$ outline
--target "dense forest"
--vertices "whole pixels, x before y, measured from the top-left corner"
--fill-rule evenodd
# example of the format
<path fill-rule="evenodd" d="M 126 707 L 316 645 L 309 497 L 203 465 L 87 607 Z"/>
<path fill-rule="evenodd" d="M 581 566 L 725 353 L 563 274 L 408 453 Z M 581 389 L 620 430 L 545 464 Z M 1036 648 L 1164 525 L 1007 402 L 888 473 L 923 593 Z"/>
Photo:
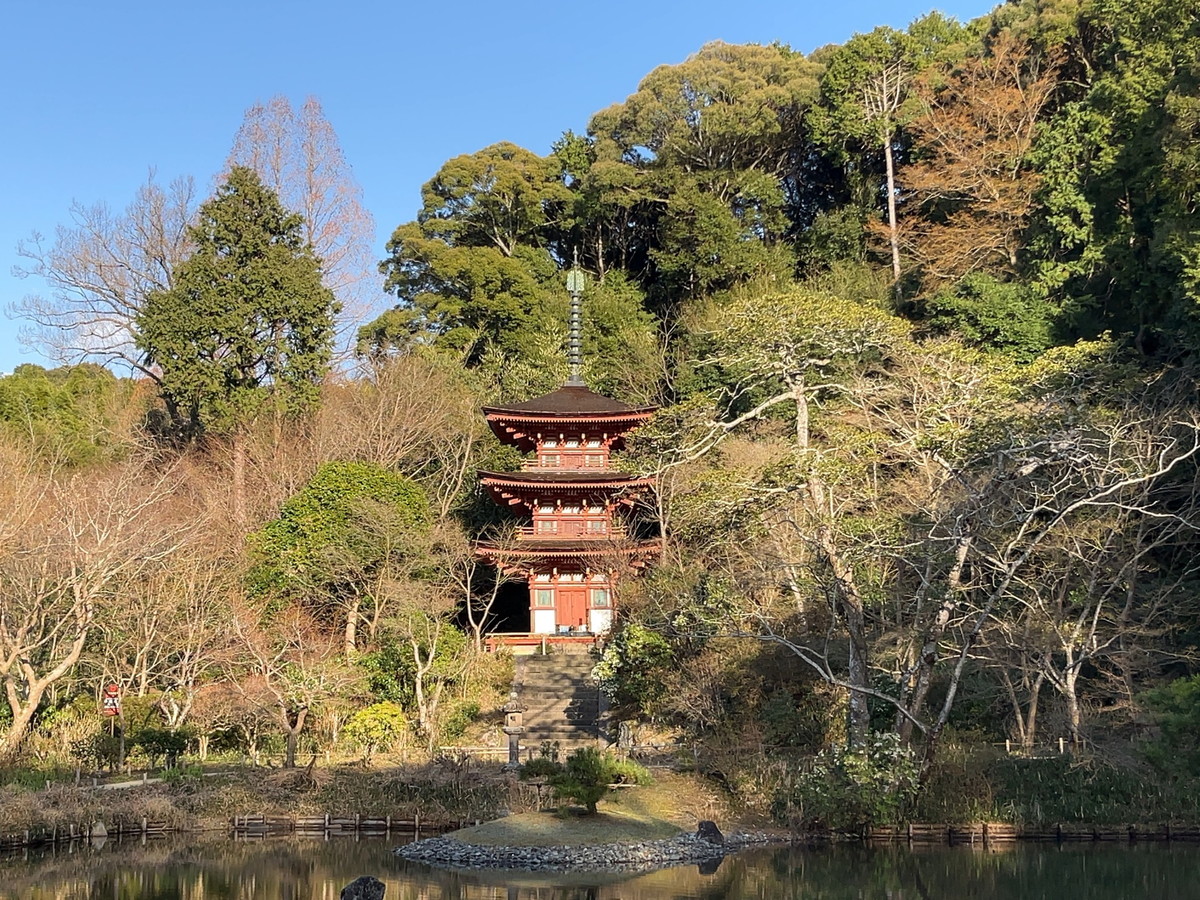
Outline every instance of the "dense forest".
<path fill-rule="evenodd" d="M 106 761 L 115 751 L 96 711 L 103 684 L 123 687 L 131 747 L 283 753 L 435 749 L 491 726 L 487 713 L 506 692 L 504 660 L 482 652 L 484 632 L 508 615 L 505 584 L 470 551 L 473 539 L 504 540 L 511 523 L 475 490 L 475 471 L 517 465 L 486 429 L 479 406 L 552 391 L 567 376 L 565 269 L 585 269 L 585 379 L 596 391 L 661 410 L 632 440 L 619 465 L 658 478 L 637 512 L 664 548 L 647 576 L 622 580 L 618 620 L 596 667 L 617 716 L 687 745 L 694 763 L 792 818 L 894 817 L 974 749 L 1067 747 L 1069 757 L 1183 786 L 1200 776 L 1197 569 L 1200 521 L 1200 21 L 1187 4 L 1162 0 L 1017 0 L 965 25 L 933 12 L 901 31 L 883 27 L 805 55 L 786 46 L 707 44 L 681 64 L 656 67 L 627 99 L 593 115 L 586 134 L 564 133 L 546 156 L 505 142 L 447 161 L 424 186 L 417 219 L 397 226 L 374 272 L 370 216 L 316 100 L 295 111 L 283 98 L 249 110 L 215 194 L 199 204 L 191 181 L 146 185 L 124 212 L 78 206 L 53 241 L 22 244 L 27 271 L 47 287 L 16 310 L 61 369 L 22 366 L 1 381 L 0 756 L 32 766 Z M 394 307 L 378 316 L 379 275 Z"/>

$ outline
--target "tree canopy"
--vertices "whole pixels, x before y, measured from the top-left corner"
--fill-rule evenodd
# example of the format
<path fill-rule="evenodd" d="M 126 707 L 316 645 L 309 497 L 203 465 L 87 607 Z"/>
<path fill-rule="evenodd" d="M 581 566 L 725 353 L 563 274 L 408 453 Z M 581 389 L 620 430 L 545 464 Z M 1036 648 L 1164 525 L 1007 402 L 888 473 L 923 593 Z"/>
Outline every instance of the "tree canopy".
<path fill-rule="evenodd" d="M 195 250 L 176 270 L 172 288 L 150 294 L 137 316 L 138 346 L 148 364 L 161 371 L 161 392 L 176 426 L 189 433 L 234 431 L 270 403 L 280 412 L 293 413 L 312 404 L 329 361 L 336 302 L 331 291 L 321 283 L 320 262 L 302 236 L 302 217 L 288 212 L 252 170 L 235 166 L 214 197 L 201 206 L 199 219 L 189 232 Z"/>

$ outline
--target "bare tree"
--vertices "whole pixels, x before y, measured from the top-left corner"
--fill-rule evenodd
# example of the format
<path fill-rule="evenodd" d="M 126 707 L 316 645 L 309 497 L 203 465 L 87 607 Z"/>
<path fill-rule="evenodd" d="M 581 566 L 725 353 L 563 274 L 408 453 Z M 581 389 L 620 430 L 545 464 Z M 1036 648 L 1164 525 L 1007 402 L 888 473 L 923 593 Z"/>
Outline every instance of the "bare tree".
<path fill-rule="evenodd" d="M 170 289 L 174 268 L 189 252 L 187 229 L 198 207 L 192 178 L 179 178 L 165 188 L 154 181 L 153 172 L 123 213 L 115 213 L 104 203 L 87 206 L 75 202 L 70 209 L 71 224 L 58 227 L 53 243 L 47 244 L 39 233 L 18 244 L 18 255 L 29 262 L 13 269 L 19 277 L 36 277 L 45 281 L 49 293 L 28 295 L 11 309 L 32 324 L 22 337 L 54 359 L 67 363 L 86 361 L 120 365 L 156 380 L 158 375 L 143 364 L 142 355 L 134 347 L 135 319 L 148 293 Z"/>
<path fill-rule="evenodd" d="M 378 272 L 371 248 L 375 238 L 374 219 L 362 203 L 362 189 L 353 176 L 334 131 L 316 97 L 309 97 L 297 111 L 286 97 L 278 94 L 265 104 L 257 103 L 247 110 L 226 165 L 243 165 L 255 170 L 266 185 L 274 190 L 287 208 L 304 216 L 305 236 L 322 262 L 324 284 L 334 292 L 342 306 L 339 344 L 344 352 L 352 347 L 357 327 L 377 314 L 383 302 L 382 277 Z"/>
<path fill-rule="evenodd" d="M 236 650 L 228 660 L 228 676 L 246 701 L 269 706 L 272 716 L 285 735 L 286 745 L 284 764 L 285 768 L 294 768 L 300 738 L 314 706 L 353 687 L 360 676 L 340 656 L 338 642 L 320 629 L 304 612 L 293 607 L 269 617 L 261 606 L 246 602 L 236 611 L 230 623 L 237 638 Z"/>
<path fill-rule="evenodd" d="M 24 520 L 19 528 L 5 530 L 7 539 L 0 547 L 0 584 L 5 600 L 0 606 L 0 677 L 14 718 L 0 744 L 0 756 L 14 753 L 50 686 L 70 673 L 79 660 L 100 616 L 110 610 L 114 597 L 155 570 L 176 548 L 191 524 L 161 514 L 174 482 L 172 476 L 144 478 L 136 461 L 105 477 L 58 479 L 24 470 L 18 476 L 16 503 L 31 504 L 37 515 L 15 512 L 13 517 Z"/>
<path fill-rule="evenodd" d="M 439 529 L 436 552 L 444 590 L 458 597 L 465 614 L 476 654 L 483 652 L 483 635 L 492 620 L 492 612 L 503 586 L 517 578 L 511 569 L 486 562 L 475 544 L 455 526 L 448 524 Z M 500 554 L 516 549 L 517 540 L 514 528 L 487 542 Z"/>

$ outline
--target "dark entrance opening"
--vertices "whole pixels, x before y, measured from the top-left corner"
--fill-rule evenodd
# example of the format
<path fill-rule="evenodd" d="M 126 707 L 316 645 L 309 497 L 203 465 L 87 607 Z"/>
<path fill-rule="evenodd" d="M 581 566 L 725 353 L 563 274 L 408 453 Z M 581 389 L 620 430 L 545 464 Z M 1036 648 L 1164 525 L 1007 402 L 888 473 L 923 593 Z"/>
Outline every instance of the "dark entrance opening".
<path fill-rule="evenodd" d="M 529 589 L 526 581 L 522 579 L 518 581 L 508 582 L 500 587 L 487 630 L 488 633 L 528 633 L 531 628 L 529 601 Z"/>

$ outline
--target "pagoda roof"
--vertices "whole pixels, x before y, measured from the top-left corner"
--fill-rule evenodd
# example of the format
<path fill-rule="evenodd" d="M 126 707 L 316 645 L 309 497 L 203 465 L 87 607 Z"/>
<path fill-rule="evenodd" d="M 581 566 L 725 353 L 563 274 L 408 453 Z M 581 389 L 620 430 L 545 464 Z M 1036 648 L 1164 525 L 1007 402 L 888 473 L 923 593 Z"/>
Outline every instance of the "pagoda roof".
<path fill-rule="evenodd" d="M 636 407 L 597 393 L 584 385 L 571 385 L 567 384 L 550 393 L 522 402 L 509 405 L 484 407 L 483 411 L 490 416 L 509 417 L 525 420 L 558 419 L 628 418 L 644 418 L 656 411 L 657 407 L 653 406 Z"/>
<path fill-rule="evenodd" d="M 475 552 L 480 556 L 517 561 L 532 562 L 556 559 L 593 559 L 609 557 L 615 554 L 637 558 L 658 552 L 661 548 L 661 541 L 652 539 L 634 542 L 620 541 L 591 542 L 585 545 L 573 545 L 560 541 L 522 541 L 517 547 L 501 547 L 487 543 L 477 544 Z"/>
<path fill-rule="evenodd" d="M 581 470 L 544 469 L 507 472 L 494 472 L 480 471 L 478 475 L 482 483 L 518 487 L 527 486 L 543 488 L 561 487 L 565 489 L 590 488 L 620 488 L 653 483 L 653 478 L 608 470 L 593 471 Z"/>
<path fill-rule="evenodd" d="M 495 473 L 479 471 L 480 484 L 490 492 L 497 502 L 512 505 L 531 503 L 535 496 L 550 494 L 559 494 L 591 496 L 600 495 L 614 495 L 632 488 L 639 488 L 653 484 L 653 478 L 609 471 L 554 470 L 550 470 Z"/>

